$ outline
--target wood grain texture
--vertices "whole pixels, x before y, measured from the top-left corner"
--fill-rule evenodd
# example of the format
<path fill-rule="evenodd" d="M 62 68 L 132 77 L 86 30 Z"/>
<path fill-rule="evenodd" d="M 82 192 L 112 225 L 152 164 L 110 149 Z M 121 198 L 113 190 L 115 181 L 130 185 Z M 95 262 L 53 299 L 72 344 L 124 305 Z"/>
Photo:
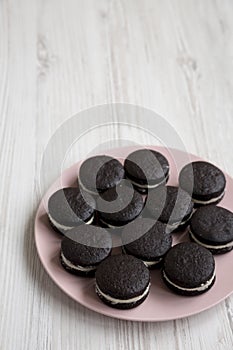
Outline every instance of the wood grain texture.
<path fill-rule="evenodd" d="M 189 318 L 170 322 L 146 324 L 114 320 L 89 311 L 76 303 L 59 290 L 46 274 L 37 256 L 33 235 L 33 224 L 35 212 L 41 196 L 38 179 L 42 155 L 48 141 L 58 127 L 70 116 L 89 107 L 109 102 L 125 102 L 143 106 L 158 112 L 176 129 L 188 150 L 214 162 L 233 175 L 232 139 L 233 125 L 233 20 L 233 2 L 229 0 L 164 0 L 85 0 L 19 0 L 0 0 L 0 163 L 1 175 L 0 198 L 0 236 L 1 258 L 0 279 L 1 283 L 0 296 L 1 315 L 0 350 L 29 349 L 41 350 L 54 349 L 136 350 L 163 349 L 233 349 L 233 296 L 210 310 Z M 108 129 L 109 137 L 114 134 L 123 139 L 129 135 L 146 142 L 150 139 L 127 126 Z M 106 130 L 99 129 L 88 142 L 92 148 L 106 139 Z M 87 151 L 87 140 L 81 140 L 74 154 L 83 157 Z"/>

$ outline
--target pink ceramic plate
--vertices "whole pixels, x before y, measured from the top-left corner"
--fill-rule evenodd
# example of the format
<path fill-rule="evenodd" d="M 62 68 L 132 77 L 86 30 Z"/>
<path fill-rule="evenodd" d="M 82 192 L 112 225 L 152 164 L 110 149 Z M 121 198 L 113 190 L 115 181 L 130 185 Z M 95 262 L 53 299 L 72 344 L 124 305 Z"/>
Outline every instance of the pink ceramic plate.
<path fill-rule="evenodd" d="M 79 164 L 77 163 L 63 173 L 61 178 L 56 181 L 44 197 L 38 209 L 35 221 L 35 237 L 37 249 L 42 263 L 50 276 L 54 281 L 64 292 L 84 306 L 90 309 L 105 315 L 121 319 L 136 321 L 159 321 L 172 320 L 192 315 L 208 309 L 223 300 L 233 292 L 233 251 L 224 255 L 216 256 L 216 271 L 217 277 L 216 282 L 212 289 L 200 296 L 192 297 L 184 297 L 176 295 L 166 288 L 161 280 L 159 271 L 151 271 L 152 286 L 149 296 L 145 302 L 135 309 L 124 311 L 114 309 L 103 304 L 95 294 L 93 278 L 83 278 L 74 276 L 66 272 L 61 266 L 59 260 L 59 254 L 61 237 L 50 228 L 46 213 L 46 206 L 48 198 L 54 191 L 62 186 L 68 186 L 74 184 L 76 180 Z M 187 155 L 180 151 L 174 150 L 170 150 L 160 147 L 149 146 L 151 148 L 157 150 L 163 153 L 169 161 L 171 169 L 170 174 L 169 184 L 173 185 L 177 185 L 179 168 L 187 162 Z M 227 183 L 226 194 L 220 205 L 232 211 L 233 211 L 233 179 L 226 175 Z M 111 150 L 104 153 L 112 155 L 121 159 L 126 157 L 135 147 Z M 175 243 L 182 241 L 187 240 L 187 233 L 178 233 L 173 235 Z M 189 154 L 191 160 L 197 160 L 201 158 Z M 179 164 L 177 169 L 177 159 Z"/>

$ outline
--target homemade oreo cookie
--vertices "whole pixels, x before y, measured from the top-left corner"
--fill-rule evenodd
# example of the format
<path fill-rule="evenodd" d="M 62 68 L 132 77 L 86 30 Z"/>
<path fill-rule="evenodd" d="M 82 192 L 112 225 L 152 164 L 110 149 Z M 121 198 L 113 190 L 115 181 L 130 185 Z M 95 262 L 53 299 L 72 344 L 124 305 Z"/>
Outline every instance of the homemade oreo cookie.
<path fill-rule="evenodd" d="M 165 256 L 162 276 L 165 283 L 171 290 L 178 294 L 189 296 L 193 296 L 201 294 L 209 290 L 213 285 L 215 281 L 215 262 L 213 256 L 209 250 L 195 243 L 186 242 L 180 243 L 172 247 Z"/>
<path fill-rule="evenodd" d="M 109 227 L 113 228 L 123 226 L 130 222 L 139 216 L 144 206 L 142 195 L 136 191 L 134 189 L 132 185 L 128 186 L 127 184 L 128 180 L 124 180 L 114 188 L 106 191 L 100 195 L 97 201 L 97 213 L 98 217 L 101 222 Z"/>
<path fill-rule="evenodd" d="M 86 191 L 92 194 L 97 194 L 111 188 L 115 187 L 124 177 L 125 172 L 123 167 L 121 163 L 116 159 L 106 155 L 97 155 L 99 156 L 94 156 L 87 159 L 82 163 L 79 170 L 78 181 L 81 188 Z"/>
<path fill-rule="evenodd" d="M 168 231 L 176 231 L 188 225 L 192 215 L 193 211 L 193 204 L 192 199 L 188 193 L 182 189 L 177 187 L 171 186 L 160 186 L 160 187 L 150 190 L 147 199 L 145 207 L 145 215 L 162 222 L 166 224 Z"/>
<path fill-rule="evenodd" d="M 67 232 L 62 240 L 61 245 L 61 253 L 60 258 L 62 266 L 69 272 L 78 275 L 85 276 L 89 276 L 94 274 L 97 267 L 100 263 L 110 255 L 112 247 L 112 241 L 111 236 L 105 229 L 98 227 L 83 224 Z"/>
<path fill-rule="evenodd" d="M 84 200 L 79 188 L 68 187 L 59 190 L 52 194 L 48 201 L 48 214 L 49 220 L 53 228 L 54 228 L 61 233 L 63 233 L 70 229 L 79 225 L 84 222 L 88 224 L 91 223 L 94 217 L 95 206 L 95 202 L 92 197 L 87 193 Z"/>
<path fill-rule="evenodd" d="M 202 207 L 197 210 L 193 216 L 191 220 L 190 225 L 189 232 L 191 240 L 208 249 L 214 254 L 220 254 L 228 252 L 232 250 L 233 246 L 233 213 L 226 209 L 215 205 L 209 205 L 211 206 Z"/>
<path fill-rule="evenodd" d="M 150 288 L 150 274 L 148 269 L 142 261 L 130 255 L 115 255 L 109 257 L 98 266 L 96 273 L 96 292 L 100 299 L 106 304 L 114 308 L 121 309 L 131 309 L 141 304 L 148 296 Z"/>
<path fill-rule="evenodd" d="M 192 195 L 192 199 L 196 206 L 215 204 L 219 203 L 222 199 L 224 195 L 226 184 L 226 180 L 225 176 L 221 170 L 212 164 L 207 162 L 201 161 L 197 161 L 187 164 L 181 171 L 179 177 L 179 183 L 181 187 Z"/>
<path fill-rule="evenodd" d="M 156 151 L 149 149 L 139 149 L 129 154 L 125 160 L 124 167 L 126 175 L 131 181 L 135 188 L 143 193 L 147 192 L 148 188 L 154 188 L 158 186 L 167 182 L 169 175 L 169 164 L 166 158 L 160 153 Z"/>
<path fill-rule="evenodd" d="M 122 242 L 123 246 L 122 248 L 124 253 L 132 255 L 143 261 L 145 265 L 149 268 L 160 267 L 164 256 L 171 247 L 172 243 L 172 239 L 171 234 L 166 232 L 166 225 L 158 221 L 156 223 L 154 220 L 143 218 L 138 218 L 133 222 L 129 224 L 123 229 L 122 234 Z"/>

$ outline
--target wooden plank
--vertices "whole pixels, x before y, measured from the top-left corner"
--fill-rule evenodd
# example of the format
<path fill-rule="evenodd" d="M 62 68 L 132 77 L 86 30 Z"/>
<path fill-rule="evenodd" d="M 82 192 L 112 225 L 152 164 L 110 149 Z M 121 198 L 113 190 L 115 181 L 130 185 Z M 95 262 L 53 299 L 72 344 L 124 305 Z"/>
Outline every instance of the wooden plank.
<path fill-rule="evenodd" d="M 0 245 L 2 249 L 0 279 L 4 285 L 0 290 L 1 321 L 0 330 L 0 349 L 112 349 L 192 349 L 233 349 L 233 296 L 207 312 L 185 319 L 171 322 L 145 324 L 115 320 L 91 312 L 73 301 L 57 288 L 44 271 L 37 256 L 33 236 L 33 220 L 40 197 L 39 177 L 41 157 L 47 143 L 57 128 L 71 116 L 89 107 L 109 102 L 123 102 L 143 106 L 162 114 L 179 134 L 187 150 L 209 159 L 233 175 L 232 155 L 228 148 L 232 144 L 233 112 L 232 92 L 233 88 L 233 43 L 232 1 L 138 0 L 121 1 L 91 0 L 48 1 L 22 0 L 18 2 L 0 1 L 0 163 L 2 184 L 0 188 Z M 64 167 L 82 157 L 109 138 L 109 144 L 114 145 L 112 138 L 129 139 L 146 143 L 154 141 L 149 135 L 129 126 L 110 126 L 90 131 L 88 140 L 84 137 L 73 145 L 64 162 Z M 61 154 L 69 134 L 57 146 L 57 155 Z M 85 122 L 80 116 L 80 128 Z M 135 120 L 141 119 L 140 114 Z"/>

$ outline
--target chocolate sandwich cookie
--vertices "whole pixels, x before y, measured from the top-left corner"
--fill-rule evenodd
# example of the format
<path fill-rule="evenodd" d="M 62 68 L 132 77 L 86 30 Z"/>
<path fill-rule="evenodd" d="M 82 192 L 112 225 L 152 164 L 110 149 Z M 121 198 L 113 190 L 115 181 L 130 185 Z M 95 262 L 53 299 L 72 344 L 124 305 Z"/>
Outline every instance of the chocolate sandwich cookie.
<path fill-rule="evenodd" d="M 219 203 L 222 199 L 224 195 L 226 184 L 226 180 L 225 176 L 221 170 L 212 164 L 207 162 L 201 161 L 197 161 L 187 164 L 181 171 L 179 177 L 179 183 L 181 187 L 192 195 L 192 199 L 196 206 L 199 206 Z"/>
<path fill-rule="evenodd" d="M 141 304 L 148 296 L 150 287 L 150 274 L 148 269 L 142 261 L 130 255 L 115 255 L 109 257 L 98 266 L 96 273 L 96 292 L 100 299 L 106 304 L 114 308 L 121 309 L 131 309 Z"/>
<path fill-rule="evenodd" d="M 61 233 L 65 233 L 66 231 L 83 223 L 84 222 L 90 224 L 94 217 L 95 206 L 95 202 L 93 198 L 88 194 L 85 195 L 85 200 L 79 188 L 68 187 L 59 190 L 52 194 L 48 201 L 48 214 L 49 220 L 53 228 L 54 228 Z"/>
<path fill-rule="evenodd" d="M 212 253 L 205 248 L 195 243 L 187 242 L 180 243 L 172 247 L 165 256 L 162 276 L 165 283 L 175 293 L 187 296 L 193 296 L 201 294 L 209 290 L 213 285 L 215 281 L 215 263 Z"/>
<path fill-rule="evenodd" d="M 128 180 L 124 180 L 114 188 L 106 191 L 97 199 L 97 214 L 101 223 L 106 225 L 112 228 L 123 226 L 130 222 L 140 215 L 144 205 L 143 199 L 141 194 L 135 191 L 133 187 L 126 184 Z"/>
<path fill-rule="evenodd" d="M 116 159 L 106 155 L 100 155 L 98 156 L 94 156 L 87 159 L 82 163 L 79 172 L 78 181 L 81 188 L 86 191 L 92 194 L 97 194 L 111 188 L 115 187 L 124 177 L 125 172 L 123 167 L 121 163 Z"/>
<path fill-rule="evenodd" d="M 126 175 L 131 181 L 135 188 L 145 194 L 149 188 L 154 188 L 158 186 L 167 182 L 169 175 L 169 164 L 166 158 L 160 153 L 156 151 L 148 149 L 141 149 L 133 152 L 129 154 L 125 160 L 124 165 Z"/>
<path fill-rule="evenodd" d="M 220 254 L 228 252 L 232 250 L 233 246 L 233 213 L 226 209 L 215 205 L 209 205 L 211 206 L 202 207 L 197 210 L 193 216 L 191 220 L 190 225 L 189 232 L 191 240 L 208 249 L 214 254 Z"/>
<path fill-rule="evenodd" d="M 110 234 L 106 230 L 102 228 L 83 224 L 67 232 L 61 243 L 61 251 L 60 258 L 62 266 L 70 273 L 82 276 L 92 276 L 95 272 L 98 265 L 105 259 L 110 255 L 112 247 L 112 242 Z"/>
<path fill-rule="evenodd" d="M 171 247 L 172 243 L 172 239 L 171 234 L 166 232 L 166 225 L 158 221 L 156 223 L 154 220 L 143 218 L 139 218 L 125 227 L 122 232 L 122 242 L 123 246 L 122 248 L 124 253 L 132 255 L 143 261 L 148 268 L 159 267 L 161 266 L 164 256 Z"/>
<path fill-rule="evenodd" d="M 177 187 L 171 186 L 160 186 L 160 187 L 150 190 L 147 199 L 145 207 L 145 214 L 153 219 L 158 220 L 166 224 L 168 231 L 173 231 L 181 229 L 186 226 L 191 218 L 193 211 L 193 204 L 192 199 L 188 193 L 182 189 Z"/>

